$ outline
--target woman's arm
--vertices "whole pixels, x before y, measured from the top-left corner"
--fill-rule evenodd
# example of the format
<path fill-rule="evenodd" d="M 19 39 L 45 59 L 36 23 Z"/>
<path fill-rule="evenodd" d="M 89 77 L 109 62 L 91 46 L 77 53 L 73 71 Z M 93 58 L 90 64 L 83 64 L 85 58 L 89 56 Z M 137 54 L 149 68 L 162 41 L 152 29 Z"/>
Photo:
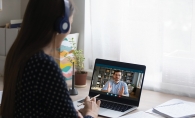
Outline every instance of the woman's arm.
<path fill-rule="evenodd" d="M 77 118 L 78 117 L 78 113 L 75 109 L 71 98 L 70 98 L 67 85 L 63 76 L 61 70 L 57 64 L 51 59 L 47 59 L 49 60 L 44 60 L 43 64 L 41 73 L 42 77 L 39 81 L 39 87 L 40 91 L 43 91 L 43 96 L 45 93 L 44 101 L 43 101 L 45 105 L 47 108 L 48 113 L 52 116 L 50 117 L 60 118 L 69 117 L 73 118 Z M 86 118 L 90 118 L 89 116 Z"/>

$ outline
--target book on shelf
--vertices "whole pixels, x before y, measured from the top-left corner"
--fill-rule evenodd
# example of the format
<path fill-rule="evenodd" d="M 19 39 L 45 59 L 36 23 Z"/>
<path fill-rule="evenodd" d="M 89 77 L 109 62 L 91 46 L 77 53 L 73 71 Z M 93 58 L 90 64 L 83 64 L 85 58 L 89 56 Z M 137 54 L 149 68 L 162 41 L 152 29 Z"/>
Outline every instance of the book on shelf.
<path fill-rule="evenodd" d="M 22 23 L 22 19 L 19 19 L 15 20 L 10 20 L 10 24 L 17 24 Z"/>
<path fill-rule="evenodd" d="M 10 28 L 20 28 L 22 23 L 22 19 L 19 19 L 15 20 L 10 20 Z"/>
<path fill-rule="evenodd" d="M 21 27 L 21 23 L 17 23 L 19 24 L 10 24 L 10 28 L 20 28 Z"/>

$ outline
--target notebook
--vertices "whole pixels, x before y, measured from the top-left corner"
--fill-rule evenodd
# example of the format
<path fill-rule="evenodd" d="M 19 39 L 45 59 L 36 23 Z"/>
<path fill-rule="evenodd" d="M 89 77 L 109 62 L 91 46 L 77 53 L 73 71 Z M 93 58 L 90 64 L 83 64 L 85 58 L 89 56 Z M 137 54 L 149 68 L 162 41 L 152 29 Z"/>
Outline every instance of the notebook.
<path fill-rule="evenodd" d="M 146 66 L 138 64 L 127 63 L 123 62 L 109 60 L 101 59 L 96 59 L 95 62 L 89 92 L 88 96 L 92 97 L 97 95 L 100 94 L 100 95 L 97 99 L 101 100 L 100 110 L 99 111 L 98 115 L 102 116 L 111 117 L 118 117 L 123 115 L 131 111 L 135 110 L 139 106 L 142 89 L 146 67 Z M 83 102 L 84 98 L 81 99 L 76 101 L 74 101 L 74 106 L 76 109 L 80 109 L 84 107 L 83 105 L 78 107 L 78 105 L 79 105 Z M 108 82 L 111 89 L 110 91 L 110 88 L 108 93 Z M 120 81 L 117 84 L 116 79 Z"/>
<path fill-rule="evenodd" d="M 161 115 L 166 117 L 169 118 L 185 118 L 195 116 L 195 112 L 194 109 L 195 107 L 193 105 L 185 103 L 182 101 L 179 102 L 170 104 L 169 104 L 157 106 L 158 107 L 153 108 L 153 112 L 154 112 Z"/>

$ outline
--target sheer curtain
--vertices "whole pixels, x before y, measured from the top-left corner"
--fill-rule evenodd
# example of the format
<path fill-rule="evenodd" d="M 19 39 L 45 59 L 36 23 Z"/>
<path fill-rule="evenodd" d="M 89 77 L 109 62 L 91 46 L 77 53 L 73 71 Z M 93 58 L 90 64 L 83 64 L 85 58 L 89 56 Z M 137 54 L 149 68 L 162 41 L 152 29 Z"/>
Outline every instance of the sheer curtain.
<path fill-rule="evenodd" d="M 195 0 L 90 0 L 86 7 L 89 10 L 86 15 L 85 42 L 85 53 L 88 68 L 91 69 L 94 62 L 95 58 L 101 58 L 133 63 L 146 65 L 146 71 L 144 83 L 144 88 L 152 90 L 170 93 L 192 97 L 195 97 L 195 25 Z"/>

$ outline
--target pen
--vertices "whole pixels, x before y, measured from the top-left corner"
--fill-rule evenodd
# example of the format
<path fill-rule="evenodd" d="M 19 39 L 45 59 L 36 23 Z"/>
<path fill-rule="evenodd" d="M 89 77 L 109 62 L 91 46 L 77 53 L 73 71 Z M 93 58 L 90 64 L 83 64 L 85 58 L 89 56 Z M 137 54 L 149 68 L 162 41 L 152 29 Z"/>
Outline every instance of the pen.
<path fill-rule="evenodd" d="M 90 99 L 90 101 L 94 98 L 96 98 L 100 96 L 100 94 L 99 94 L 95 96 Z M 83 103 L 85 102 L 81 103 L 80 105 L 77 105 L 78 107 L 85 104 Z"/>

